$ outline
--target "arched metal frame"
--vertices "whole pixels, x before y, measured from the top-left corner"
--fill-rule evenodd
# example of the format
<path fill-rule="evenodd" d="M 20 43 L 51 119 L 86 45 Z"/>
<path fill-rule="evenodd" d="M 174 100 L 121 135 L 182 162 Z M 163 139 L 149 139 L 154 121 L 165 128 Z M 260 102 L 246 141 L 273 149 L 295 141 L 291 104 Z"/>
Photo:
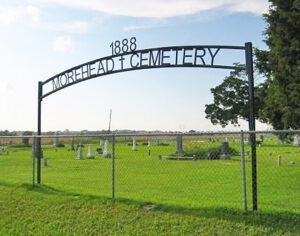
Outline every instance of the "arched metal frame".
<path fill-rule="evenodd" d="M 200 68 L 234 69 L 239 68 L 246 70 L 248 76 L 249 88 L 249 102 L 250 106 L 249 129 L 251 131 L 255 131 L 254 98 L 253 60 L 252 49 L 252 43 L 248 42 L 243 46 L 233 46 L 211 45 L 181 46 L 153 48 L 138 50 L 117 55 L 114 55 L 97 59 L 74 67 L 54 76 L 43 82 L 39 81 L 38 84 L 38 116 L 37 135 L 41 136 L 41 122 L 42 100 L 46 97 L 58 91 L 75 84 L 98 77 L 111 74 L 135 70 L 159 68 L 187 67 Z M 221 65 L 214 65 L 213 57 L 211 64 L 204 64 L 198 65 L 190 63 L 177 64 L 177 52 L 176 55 L 176 64 L 164 63 L 153 64 L 137 67 L 139 66 L 133 66 L 131 61 L 131 67 L 108 71 L 100 74 L 89 74 L 87 77 L 77 80 L 72 77 L 72 82 L 63 84 L 56 83 L 55 80 L 64 76 L 69 80 L 66 75 L 71 72 L 75 71 L 76 75 L 76 70 L 84 67 L 84 66 L 88 67 L 98 62 L 102 63 L 105 60 L 111 60 L 114 58 L 119 57 L 123 58 L 124 56 L 131 55 L 131 56 L 155 51 L 162 52 L 162 58 L 165 52 L 173 50 L 175 51 L 182 50 L 189 50 L 193 49 L 200 49 L 198 50 L 208 49 L 210 54 L 212 56 L 210 49 L 216 49 L 216 54 L 221 49 L 244 50 L 245 52 L 246 67 L 242 67 Z M 256 140 L 255 133 L 250 133 L 252 161 L 252 200 L 253 210 L 257 210 L 257 179 L 256 156 Z M 41 160 L 42 156 L 41 145 L 41 140 L 40 136 L 37 140 L 37 183 L 41 185 Z M 54 87 L 52 91 L 43 94 L 43 86 L 51 82 L 52 82 Z"/>

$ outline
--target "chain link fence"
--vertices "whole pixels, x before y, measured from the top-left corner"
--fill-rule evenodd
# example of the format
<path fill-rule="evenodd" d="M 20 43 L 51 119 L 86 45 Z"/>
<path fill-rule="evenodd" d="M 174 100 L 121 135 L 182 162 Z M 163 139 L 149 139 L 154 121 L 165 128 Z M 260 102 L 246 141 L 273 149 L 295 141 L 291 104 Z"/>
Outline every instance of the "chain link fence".
<path fill-rule="evenodd" d="M 253 181 L 250 132 L 226 132 L 222 133 L 146 134 L 126 135 L 114 134 L 98 136 L 40 136 L 42 150 L 41 167 L 41 184 L 60 190 L 76 194 L 91 194 L 109 198 L 126 199 L 132 201 L 191 207 L 228 207 L 244 209 L 252 208 Z M 260 210 L 278 210 L 300 212 L 300 132 L 294 131 L 256 132 L 257 203 Z M 0 182 L 19 183 L 37 183 L 37 148 L 32 148 L 38 137 L 22 136 L 24 137 L 0 137 Z"/>

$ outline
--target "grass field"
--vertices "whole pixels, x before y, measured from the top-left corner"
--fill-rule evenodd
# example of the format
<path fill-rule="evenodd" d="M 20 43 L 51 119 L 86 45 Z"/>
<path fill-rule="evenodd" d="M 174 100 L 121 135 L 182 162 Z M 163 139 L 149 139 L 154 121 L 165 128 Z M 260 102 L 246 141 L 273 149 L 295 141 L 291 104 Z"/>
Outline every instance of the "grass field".
<path fill-rule="evenodd" d="M 213 208 L 207 207 L 195 208 L 167 206 L 162 204 L 151 210 L 145 209 L 146 202 L 118 200 L 113 205 L 110 199 L 101 197 L 73 194 L 56 190 L 43 186 L 34 188 L 30 185 L 26 184 L 19 185 L 0 182 L 0 235 L 298 235 L 300 231 L 300 224 L 299 215 L 288 212 L 252 212 L 244 213 L 239 210 L 219 207 Z"/>
<path fill-rule="evenodd" d="M 71 217 L 72 212 L 79 210 L 75 206 L 75 202 L 79 201 L 79 205 L 87 208 L 86 212 L 93 211 L 97 208 L 105 208 L 106 215 L 118 210 L 123 218 L 128 212 L 130 219 L 136 214 L 138 225 L 142 224 L 151 232 L 168 232 L 164 227 L 170 226 L 174 233 L 181 227 L 184 233 L 206 233 L 221 234 L 231 232 L 245 232 L 256 234 L 275 233 L 280 234 L 284 232 L 294 234 L 299 231 L 300 197 L 300 148 L 296 148 L 289 145 L 280 144 L 272 140 L 266 140 L 263 146 L 257 148 L 258 194 L 258 200 L 259 214 L 243 213 L 241 165 L 239 153 L 228 160 L 169 161 L 163 156 L 174 153 L 176 143 L 171 140 L 165 140 L 166 146 L 151 145 L 151 155 L 148 155 L 148 147 L 138 140 L 137 151 L 132 151 L 128 141 L 117 140 L 115 152 L 115 195 L 117 202 L 115 206 L 108 204 L 112 191 L 111 179 L 112 175 L 111 159 L 102 158 L 100 154 L 95 154 L 95 159 L 76 160 L 77 152 L 68 151 L 68 147 L 58 148 L 43 144 L 44 156 L 48 158 L 48 166 L 42 168 L 42 182 L 44 187 L 33 190 L 30 186 L 32 182 L 32 167 L 31 148 L 10 148 L 9 155 L 0 155 L 0 178 L 3 195 L 1 200 L 2 208 L 9 210 L 2 202 L 8 202 L 13 209 L 14 202 L 28 195 L 30 199 L 20 201 L 25 204 L 20 209 L 25 209 L 20 215 L 26 219 L 25 212 L 35 211 L 30 207 L 25 207 L 27 201 L 37 201 L 42 198 L 46 198 L 55 205 L 66 205 L 69 199 L 73 199 L 69 208 L 70 212 L 65 213 L 58 210 L 58 214 L 67 214 L 66 218 Z M 214 143 L 205 140 L 184 140 L 184 150 L 197 146 L 205 148 L 219 145 L 218 141 Z M 138 229 L 118 225 L 119 215 L 112 218 L 114 223 L 103 220 L 105 227 L 109 225 L 117 232 L 128 232 L 132 231 L 138 233 Z M 246 156 L 247 187 L 249 207 L 251 210 L 251 162 L 250 157 Z M 158 207 L 153 211 L 145 211 L 142 206 L 151 203 Z M 240 142 L 230 142 L 230 146 L 240 152 Z M 56 209 L 52 204 L 42 203 L 36 207 Z M 282 156 L 281 167 L 277 165 L 278 154 Z M 276 225 L 272 226 L 267 221 L 277 224 L 284 222 L 282 226 Z M 56 234 L 64 234 L 66 228 L 56 232 Z M 76 218 L 68 227 L 75 227 Z M 2 219 L 0 224 L 6 224 L 8 219 Z M 151 228 L 152 223 L 157 221 L 157 227 Z M 84 146 L 84 157 L 87 153 L 87 145 Z M 97 226 L 97 233 L 105 231 Z M 157 155 L 163 155 L 162 161 L 158 159 Z M 232 227 L 237 227 L 237 231 L 230 231 Z M 89 143 L 89 140 L 81 140 L 82 143 Z M 205 218 L 206 224 L 199 223 Z M 93 151 L 98 146 L 94 142 Z M 250 146 L 246 145 L 246 154 Z M 73 200 L 75 195 L 81 198 Z M 218 221 L 219 226 L 212 226 Z M 145 223 L 141 218 L 146 216 Z M 48 222 L 50 216 L 45 216 Z M 87 230 L 87 235 L 93 232 Z M 292 160 L 296 164 L 289 164 Z M 14 186 L 19 186 L 16 191 Z M 166 219 L 170 216 L 170 222 Z M 90 217 L 85 215 L 86 220 Z"/>

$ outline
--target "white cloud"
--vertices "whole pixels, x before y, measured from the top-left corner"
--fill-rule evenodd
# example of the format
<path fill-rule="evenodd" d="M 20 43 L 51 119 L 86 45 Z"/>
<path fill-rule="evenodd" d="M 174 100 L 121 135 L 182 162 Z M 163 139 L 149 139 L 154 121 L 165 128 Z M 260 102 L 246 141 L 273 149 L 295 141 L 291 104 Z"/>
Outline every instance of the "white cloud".
<path fill-rule="evenodd" d="M 194 14 L 200 11 L 211 10 L 218 8 L 224 8 L 224 10 L 234 12 L 250 12 L 256 14 L 260 14 L 268 10 L 268 0 L 192 0 L 118 0 L 77 0 L 35 0 L 37 1 L 54 3 L 70 7 L 83 8 L 107 13 L 111 14 L 135 17 L 164 18 Z"/>
<path fill-rule="evenodd" d="M 58 31 L 72 33 L 82 33 L 87 32 L 90 27 L 90 23 L 86 21 L 73 21 L 75 22 L 62 23 L 58 22 L 52 23 L 43 23 L 42 26 L 46 29 L 47 29 L 54 31 Z"/>
<path fill-rule="evenodd" d="M 58 37 L 54 40 L 52 45 L 54 50 L 58 52 L 72 52 L 74 49 L 74 43 L 71 37 L 69 36 L 61 36 L 59 37 Z"/>
<path fill-rule="evenodd" d="M 170 25 L 169 21 L 164 19 L 155 19 L 153 20 L 148 20 L 147 22 L 141 23 L 134 25 L 128 25 L 123 27 L 123 30 L 126 31 L 130 31 L 144 29 L 156 28 L 160 27 L 164 27 Z"/>
<path fill-rule="evenodd" d="M 84 21 L 74 21 L 76 22 L 65 23 L 59 26 L 58 27 L 59 30 L 64 31 L 79 33 L 82 33 L 87 31 L 89 27 L 89 23 Z"/>
<path fill-rule="evenodd" d="M 18 20 L 20 20 L 28 17 L 35 23 L 37 23 L 39 20 L 39 8 L 30 5 L 25 7 L 7 8 L 0 8 L 0 25 L 8 25 Z"/>
<path fill-rule="evenodd" d="M 268 1 L 260 0 L 252 0 L 250 1 L 240 1 L 233 5 L 231 9 L 229 9 L 230 11 L 237 12 L 250 12 L 258 14 L 261 14 L 266 13 L 269 7 L 269 5 Z"/>

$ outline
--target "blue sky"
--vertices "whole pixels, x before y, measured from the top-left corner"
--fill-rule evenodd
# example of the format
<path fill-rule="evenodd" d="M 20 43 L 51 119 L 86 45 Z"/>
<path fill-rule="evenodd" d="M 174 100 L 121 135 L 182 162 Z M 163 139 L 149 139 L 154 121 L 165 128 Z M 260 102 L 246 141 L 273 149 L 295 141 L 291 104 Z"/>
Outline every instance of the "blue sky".
<path fill-rule="evenodd" d="M 266 26 L 261 14 L 268 10 L 268 0 L 218 0 L 214 1 L 202 0 L 131 0 L 127 1 L 115 0 L 108 1 L 100 0 L 0 0 L 0 107 L 1 111 L 0 122 L 0 130 L 35 130 L 37 111 L 37 83 L 76 65 L 111 54 L 110 43 L 124 38 L 137 37 L 137 49 L 178 45 L 242 45 L 246 42 L 252 42 L 254 46 L 265 49 L 262 33 Z M 42 122 L 42 130 L 96 130 L 107 129 L 109 110 L 113 109 L 112 122 L 112 129 L 131 129 L 187 131 L 193 129 L 201 131 L 222 130 L 221 126 L 214 126 L 205 117 L 205 105 L 214 101 L 209 89 L 221 83 L 229 71 L 217 69 L 207 69 L 191 68 L 177 69 L 173 68 L 135 71 L 101 77 L 71 86 L 48 97 L 43 101 Z M 244 62 L 243 53 L 229 53 L 222 59 L 225 63 Z M 228 126 L 226 130 L 248 129 L 247 124 L 241 120 L 241 127 Z M 269 126 L 257 123 L 257 129 L 265 129 Z"/>

